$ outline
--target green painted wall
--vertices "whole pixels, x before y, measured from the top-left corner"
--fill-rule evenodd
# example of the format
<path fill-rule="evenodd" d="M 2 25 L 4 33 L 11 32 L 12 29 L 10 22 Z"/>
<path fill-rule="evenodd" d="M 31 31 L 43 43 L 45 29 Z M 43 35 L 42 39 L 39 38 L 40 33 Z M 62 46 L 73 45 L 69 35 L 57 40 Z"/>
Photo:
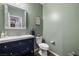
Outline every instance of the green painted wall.
<path fill-rule="evenodd" d="M 1 32 L 4 31 L 4 12 L 3 14 L 4 9 L 2 5 L 0 5 L 0 34 L 1 36 Z"/>
<path fill-rule="evenodd" d="M 19 35 L 30 33 L 31 28 L 34 27 L 36 30 L 35 22 L 35 18 L 36 16 L 40 16 L 41 18 L 41 25 L 39 26 L 40 28 L 37 32 L 39 33 L 40 32 L 42 36 L 42 22 L 43 24 L 42 19 L 42 5 L 38 3 L 25 3 L 27 4 L 21 3 L 18 4 L 14 3 L 10 3 L 10 5 L 12 5 L 26 10 L 27 12 L 27 21 L 26 28 L 27 26 L 26 30 L 5 30 L 5 32 L 6 32 L 8 36 Z M 4 24 L 4 20 L 3 22 L 4 18 L 3 15 L 4 17 L 3 13 L 4 15 L 4 10 L 2 5 L 0 5 L 0 33 L 1 33 L 3 29 L 4 31 L 4 25 L 3 27 Z M 37 26 L 37 28 L 38 28 L 38 27 Z"/>
<path fill-rule="evenodd" d="M 59 54 L 60 55 L 68 55 L 72 53 L 72 51 L 75 51 L 79 56 L 79 4 L 75 4 L 77 3 L 73 4 L 74 3 L 67 4 L 66 3 L 64 4 L 65 3 L 61 4 L 52 3 L 50 4 L 44 4 L 43 7 L 43 36 L 48 44 L 49 44 L 51 50 L 54 51 L 54 52 Z M 53 13 L 57 13 L 59 17 L 59 19 L 58 20 L 54 20 L 52 15 Z M 51 41 L 55 41 L 56 44 L 54 45 L 49 42 Z"/>
<path fill-rule="evenodd" d="M 29 19 L 28 23 L 28 27 L 29 31 L 33 26 L 35 28 L 36 32 L 36 33 L 40 33 L 42 35 L 43 26 L 43 22 L 42 17 L 43 16 L 42 13 L 42 5 L 37 3 L 32 3 L 30 4 L 26 4 L 27 9 L 26 9 L 28 13 L 28 19 Z M 41 22 L 40 26 L 35 26 L 35 18 L 36 16 L 40 16 L 41 20 L 40 18 Z M 38 32 L 37 30 L 36 27 L 37 28 L 39 28 Z"/>
<path fill-rule="evenodd" d="M 79 40 L 78 42 L 79 38 L 79 4 L 64 4 L 64 8 L 63 11 L 64 9 L 63 15 L 64 13 L 63 18 L 64 16 L 63 20 L 64 18 L 63 23 L 63 55 L 70 55 L 68 54 L 73 52 L 71 51 L 75 51 L 76 53 L 79 53 L 79 50 L 78 49 L 79 47 L 77 47 L 77 43 L 79 46 Z M 77 52 L 77 51 L 78 51 L 78 52 Z M 79 55 L 79 54 L 78 54 L 78 55 Z"/>
<path fill-rule="evenodd" d="M 52 17 L 53 12 L 54 13 L 58 13 L 60 17 L 61 13 L 60 12 L 64 9 L 61 9 L 59 5 L 61 4 L 44 4 L 43 7 L 43 36 L 46 41 L 48 44 L 50 49 L 54 52 L 60 55 L 62 55 L 62 19 L 58 19 L 58 21 L 55 21 Z M 55 41 L 55 45 L 51 44 L 50 41 Z"/>

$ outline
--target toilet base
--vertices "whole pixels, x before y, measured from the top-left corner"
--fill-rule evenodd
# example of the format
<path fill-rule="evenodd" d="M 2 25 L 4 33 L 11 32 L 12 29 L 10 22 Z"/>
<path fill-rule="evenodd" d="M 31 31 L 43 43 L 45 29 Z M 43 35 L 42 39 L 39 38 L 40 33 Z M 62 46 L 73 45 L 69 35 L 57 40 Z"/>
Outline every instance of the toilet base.
<path fill-rule="evenodd" d="M 40 50 L 39 53 L 41 56 L 47 56 L 47 50 Z"/>

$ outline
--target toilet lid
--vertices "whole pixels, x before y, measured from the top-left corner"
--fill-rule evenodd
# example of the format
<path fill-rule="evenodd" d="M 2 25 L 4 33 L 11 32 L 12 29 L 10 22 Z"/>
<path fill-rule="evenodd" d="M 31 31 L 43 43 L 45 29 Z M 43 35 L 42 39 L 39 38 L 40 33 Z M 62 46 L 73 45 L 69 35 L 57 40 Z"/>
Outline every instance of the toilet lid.
<path fill-rule="evenodd" d="M 41 49 L 48 50 L 49 48 L 48 44 L 44 43 L 40 43 L 42 44 L 39 44 L 39 46 Z"/>

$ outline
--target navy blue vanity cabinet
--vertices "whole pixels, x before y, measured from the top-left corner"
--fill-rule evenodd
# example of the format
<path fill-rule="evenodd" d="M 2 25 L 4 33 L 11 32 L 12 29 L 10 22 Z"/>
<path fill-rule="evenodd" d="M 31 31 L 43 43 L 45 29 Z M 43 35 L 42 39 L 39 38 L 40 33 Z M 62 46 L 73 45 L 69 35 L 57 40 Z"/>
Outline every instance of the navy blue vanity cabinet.
<path fill-rule="evenodd" d="M 4 43 L 0 43 L 0 56 L 33 56 L 34 54 L 34 42 L 35 38 L 30 38 L 28 39 L 23 39 L 18 41 L 8 42 Z"/>

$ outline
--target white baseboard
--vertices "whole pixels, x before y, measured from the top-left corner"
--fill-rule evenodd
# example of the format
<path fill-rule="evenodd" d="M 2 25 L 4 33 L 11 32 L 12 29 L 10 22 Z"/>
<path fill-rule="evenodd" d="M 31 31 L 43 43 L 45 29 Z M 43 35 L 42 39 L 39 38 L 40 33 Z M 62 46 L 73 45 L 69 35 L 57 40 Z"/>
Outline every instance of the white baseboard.
<path fill-rule="evenodd" d="M 51 52 L 53 55 L 57 56 L 61 56 L 60 55 L 50 50 L 47 51 Z M 40 50 L 39 52 L 38 52 L 40 56 L 42 56 L 41 52 L 42 53 Z"/>
<path fill-rule="evenodd" d="M 47 50 L 56 56 L 60 56 L 60 55 L 50 50 Z"/>

